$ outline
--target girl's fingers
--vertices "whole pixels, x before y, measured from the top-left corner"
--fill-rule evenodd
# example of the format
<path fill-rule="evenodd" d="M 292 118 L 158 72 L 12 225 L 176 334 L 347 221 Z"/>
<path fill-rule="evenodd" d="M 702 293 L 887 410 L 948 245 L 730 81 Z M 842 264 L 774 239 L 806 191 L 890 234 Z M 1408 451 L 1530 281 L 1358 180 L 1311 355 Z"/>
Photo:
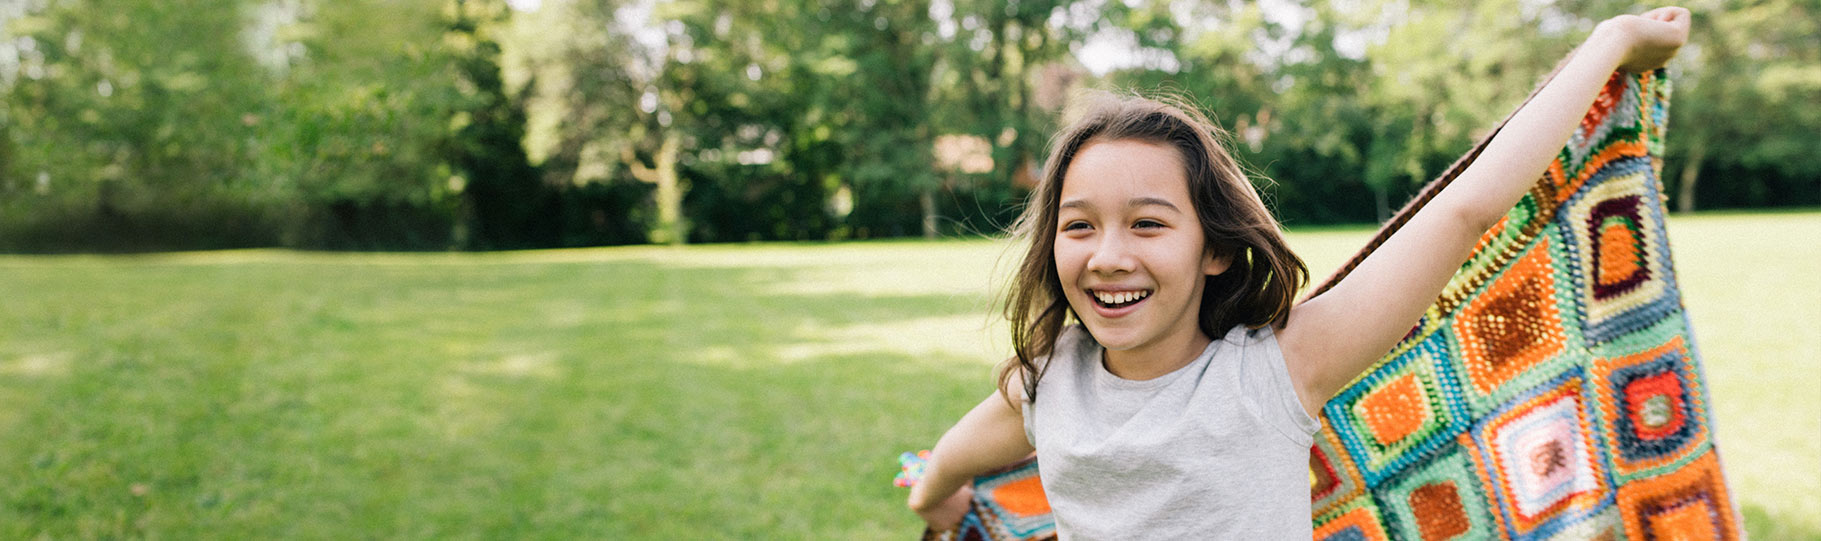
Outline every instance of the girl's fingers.
<path fill-rule="evenodd" d="M 1651 10 L 1641 15 L 1648 23 L 1641 28 L 1658 41 L 1671 41 L 1678 45 L 1685 40 L 1690 28 L 1691 17 L 1686 9 L 1678 7 L 1667 7 Z"/>
<path fill-rule="evenodd" d="M 1622 15 L 1609 20 L 1619 32 L 1629 35 L 1626 57 L 1620 67 L 1626 71 L 1641 72 L 1664 65 L 1688 39 L 1691 18 L 1687 10 L 1679 7 L 1658 8 L 1638 15 Z"/>
<path fill-rule="evenodd" d="M 1689 10 L 1679 7 L 1664 7 L 1651 10 L 1641 15 L 1647 18 L 1659 21 L 1672 23 L 1685 22 L 1689 17 Z"/>

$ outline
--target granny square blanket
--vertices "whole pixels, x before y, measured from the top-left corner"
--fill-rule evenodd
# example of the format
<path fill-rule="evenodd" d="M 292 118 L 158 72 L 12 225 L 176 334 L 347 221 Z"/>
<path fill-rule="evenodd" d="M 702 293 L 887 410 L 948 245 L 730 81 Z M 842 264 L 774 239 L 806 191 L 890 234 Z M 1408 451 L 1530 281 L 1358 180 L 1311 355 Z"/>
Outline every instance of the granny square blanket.
<path fill-rule="evenodd" d="M 1475 252 L 1408 336 L 1380 362 L 1328 402 L 1310 459 L 1316 540 L 1493 538 L 1737 539 L 1740 527 L 1713 441 L 1707 389 L 1675 279 L 1664 225 L 1659 167 L 1669 88 L 1664 70 L 1649 74 L 1614 74 L 1558 157 L 1530 193 L 1482 238 Z M 1389 222 L 1370 245 L 1314 292 L 1330 287 L 1471 162 L 1485 144 L 1484 140 Z"/>
<path fill-rule="evenodd" d="M 1669 87 L 1665 71 L 1613 75 L 1559 156 L 1528 195 L 1482 238 L 1474 253 L 1402 343 L 1327 403 L 1309 461 L 1315 538 L 1319 540 L 1446 539 L 1736 539 L 1742 536 L 1712 436 L 1707 389 L 1676 282 L 1664 225 L 1659 169 Z M 926 532 L 926 539 L 1036 539 L 1054 535 L 1033 460 L 977 479 L 975 511 L 957 532 Z M 1491 138 L 1490 134 L 1394 216 L 1363 250 L 1310 294 L 1317 295 L 1341 279 L 1471 163 Z"/>

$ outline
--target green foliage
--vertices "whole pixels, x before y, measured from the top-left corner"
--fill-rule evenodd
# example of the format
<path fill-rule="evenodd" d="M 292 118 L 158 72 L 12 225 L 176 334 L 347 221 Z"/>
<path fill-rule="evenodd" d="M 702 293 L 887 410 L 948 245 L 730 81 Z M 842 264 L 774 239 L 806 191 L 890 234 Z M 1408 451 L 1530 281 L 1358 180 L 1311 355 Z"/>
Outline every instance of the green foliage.
<path fill-rule="evenodd" d="M 273 204 L 257 180 L 241 174 L 240 164 L 256 158 L 255 133 L 245 119 L 257 116 L 270 103 L 264 89 L 270 81 L 237 40 L 241 26 L 236 2 L 171 1 L 130 3 L 102 9 L 89 2 L 56 2 L 9 21 L 7 34 L 21 61 L 3 100 L 7 158 L 0 163 L 0 204 L 12 224 L 48 228 L 80 228 L 82 223 L 140 223 L 163 221 L 155 216 Z M 76 219 L 77 223 L 53 224 L 52 216 Z M 13 218 L 28 209 L 36 216 Z"/>
<path fill-rule="evenodd" d="M 522 106 L 506 88 L 499 65 L 500 46 L 487 30 L 508 18 L 509 11 L 501 0 L 455 0 L 455 15 L 446 37 L 451 46 L 458 78 L 455 86 L 463 91 L 462 99 L 457 101 L 455 130 L 444 144 L 448 161 L 465 178 L 464 200 L 471 213 L 472 246 L 486 250 L 553 246 L 559 234 L 554 214 L 556 202 L 542 184 L 541 179 L 522 147 L 526 117 Z"/>
<path fill-rule="evenodd" d="M 95 249 L 124 250 L 273 245 L 366 249 L 545 246 L 557 243 L 557 204 L 520 148 L 524 122 L 520 106 L 498 76 L 499 45 L 488 34 L 508 13 L 503 2 L 442 1 L 117 2 L 104 9 L 92 2 L 32 4 L 5 26 L 28 50 L 5 106 L 0 183 L 1 248 L 39 250 Z"/>
<path fill-rule="evenodd" d="M 440 47 L 442 32 L 440 2 L 388 2 L 359 0 L 309 4 L 295 12 L 280 14 L 272 46 L 279 51 L 302 51 L 281 56 L 272 66 L 284 77 L 277 89 L 279 104 L 267 127 L 269 160 L 259 165 L 274 189 L 289 189 L 302 218 L 286 235 L 286 244 L 341 249 L 439 249 L 451 245 L 449 222 L 458 196 L 449 180 L 455 173 L 441 155 L 459 96 L 450 51 Z"/>
<path fill-rule="evenodd" d="M 1651 7 L 1627 0 L 1449 2 L 1376 0 L 1341 3 L 1091 2 L 1084 0 L 674 0 L 659 2 L 545 0 L 534 11 L 515 11 L 503 0 L 34 1 L 0 4 L 0 250 L 135 250 L 273 245 L 349 249 L 495 249 L 652 242 L 829 239 L 999 231 L 1018 210 L 1074 91 L 1089 87 L 1180 92 L 1213 114 L 1283 220 L 1296 225 L 1379 220 L 1513 108 L 1543 75 L 1602 18 Z M 1696 1 L 1694 40 L 1670 68 L 1678 86 L 1664 168 L 1672 199 L 1685 208 L 1821 204 L 1821 107 L 1818 0 Z M 1128 59 L 1108 73 L 1090 73 L 1079 57 L 1106 43 L 1128 43 Z"/>
<path fill-rule="evenodd" d="M 1684 68 L 1676 83 L 1676 105 L 1671 109 L 1668 178 L 1678 198 L 1692 197 L 1708 207 L 1814 205 L 1821 202 L 1821 140 L 1812 136 L 1821 126 L 1821 50 L 1821 3 L 1813 0 L 1776 0 L 1770 1 L 1692 3 L 1695 39 L 1679 63 Z M 1680 185 L 1705 178 L 1693 191 Z M 1700 170 L 1694 176 L 1683 171 L 1691 164 Z"/>

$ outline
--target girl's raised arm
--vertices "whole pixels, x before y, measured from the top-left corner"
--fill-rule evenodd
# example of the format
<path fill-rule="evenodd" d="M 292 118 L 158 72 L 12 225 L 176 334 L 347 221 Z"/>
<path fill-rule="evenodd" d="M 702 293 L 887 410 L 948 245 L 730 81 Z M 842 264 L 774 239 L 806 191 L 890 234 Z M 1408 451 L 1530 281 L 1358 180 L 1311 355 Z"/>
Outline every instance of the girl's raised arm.
<path fill-rule="evenodd" d="M 1384 354 L 1406 334 L 1466 260 L 1482 234 L 1495 224 L 1535 183 L 1556 156 L 1615 69 L 1645 71 L 1663 65 L 1687 39 L 1691 15 L 1683 8 L 1654 9 L 1640 16 L 1620 16 L 1601 23 L 1561 70 L 1506 123 L 1472 164 L 1333 288 L 1293 308 L 1278 338 L 1305 409 L 1315 417 L 1326 400 Z"/>

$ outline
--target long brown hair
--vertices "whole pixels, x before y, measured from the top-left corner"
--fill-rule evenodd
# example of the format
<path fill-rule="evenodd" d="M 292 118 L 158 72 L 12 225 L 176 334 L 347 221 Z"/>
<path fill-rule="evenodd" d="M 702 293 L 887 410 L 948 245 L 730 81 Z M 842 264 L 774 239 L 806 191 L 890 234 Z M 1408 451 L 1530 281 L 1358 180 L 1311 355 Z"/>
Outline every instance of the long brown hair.
<path fill-rule="evenodd" d="M 1218 139 L 1226 134 L 1183 99 L 1172 96 L 1148 97 L 1096 93 L 1074 121 L 1061 130 L 1053 141 L 1044 173 L 1017 222 L 1014 233 L 1029 245 L 1006 294 L 1005 311 L 1011 324 L 1014 353 L 1000 368 L 998 386 L 1009 401 L 1008 383 L 1015 373 L 1021 375 L 1026 399 L 1033 401 L 1045 367 L 1037 361 L 1051 354 L 1066 323 L 1077 317 L 1066 301 L 1053 254 L 1063 178 L 1077 153 L 1092 141 L 1135 140 L 1170 146 L 1181 154 L 1191 199 L 1210 254 L 1231 259 L 1230 267 L 1220 274 L 1206 277 L 1198 324 L 1201 333 L 1215 339 L 1237 324 L 1255 328 L 1284 323 L 1297 292 L 1308 280 L 1306 264 L 1288 249 L 1277 224 L 1244 171 Z"/>

